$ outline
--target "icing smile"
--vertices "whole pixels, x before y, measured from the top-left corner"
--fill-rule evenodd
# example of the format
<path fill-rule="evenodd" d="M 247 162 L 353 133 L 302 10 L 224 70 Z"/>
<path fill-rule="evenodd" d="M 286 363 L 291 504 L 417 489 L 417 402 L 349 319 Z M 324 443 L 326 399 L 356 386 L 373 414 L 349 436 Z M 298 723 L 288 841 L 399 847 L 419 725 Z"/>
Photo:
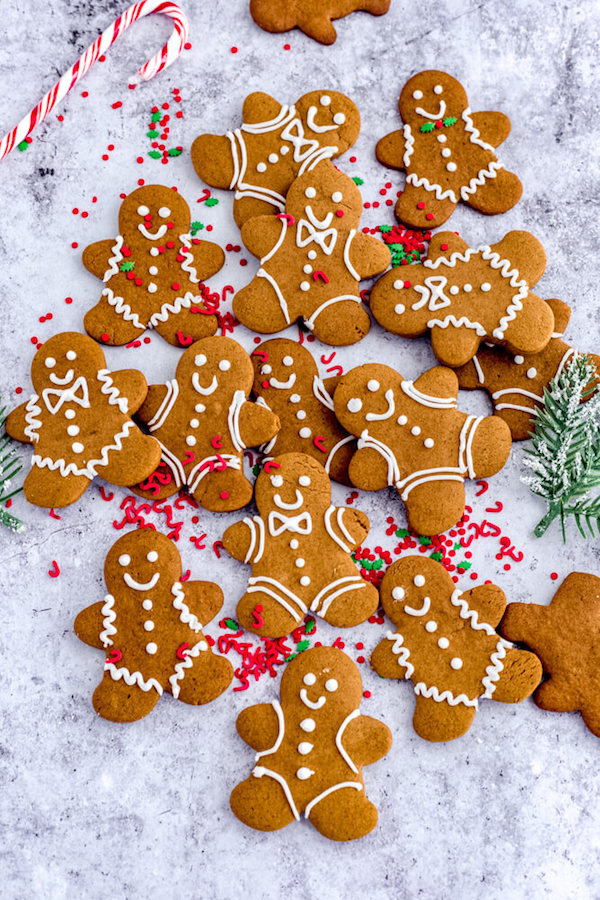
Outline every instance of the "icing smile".
<path fill-rule="evenodd" d="M 419 609 L 405 605 L 404 610 L 407 614 L 415 616 L 421 616 L 425 615 L 429 611 L 431 603 L 430 597 L 426 596 L 423 599 L 422 607 Z"/>
<path fill-rule="evenodd" d="M 326 702 L 326 697 L 322 696 L 316 701 L 312 701 L 308 698 L 306 688 L 302 688 L 300 692 L 300 698 L 305 705 L 311 709 L 320 709 Z"/>
<path fill-rule="evenodd" d="M 160 573 L 156 572 L 148 583 L 142 583 L 135 581 L 127 572 L 122 576 L 126 584 L 131 588 L 135 590 L 142 591 L 151 590 L 156 584 L 160 577 Z"/>
<path fill-rule="evenodd" d="M 69 383 L 73 380 L 74 374 L 74 369 L 69 369 L 65 376 L 62 378 L 53 373 L 49 373 L 49 379 L 53 384 L 60 385 L 65 385 Z"/>
<path fill-rule="evenodd" d="M 199 380 L 198 373 L 195 372 L 192 377 L 192 383 L 195 390 L 199 393 L 205 396 L 212 394 L 216 390 L 218 386 L 218 382 L 216 377 L 214 374 L 211 384 L 206 388 L 201 385 Z"/>
<path fill-rule="evenodd" d="M 167 225 L 165 224 L 161 225 L 159 229 L 153 234 L 147 230 L 145 226 L 142 223 L 138 224 L 138 229 L 145 238 L 149 240 L 154 241 L 161 239 L 165 235 L 167 231 Z"/>
<path fill-rule="evenodd" d="M 333 212 L 329 211 L 323 220 L 319 220 L 314 213 L 311 206 L 307 205 L 305 209 L 306 214 L 312 225 L 319 229 L 325 229 L 329 227 L 333 219 Z"/>
<path fill-rule="evenodd" d="M 296 502 L 289 504 L 282 500 L 279 494 L 274 494 L 273 500 L 276 506 L 282 509 L 293 510 L 298 509 L 303 504 L 304 500 L 302 493 L 296 488 Z"/>
<path fill-rule="evenodd" d="M 272 377 L 269 382 L 270 386 L 280 389 L 286 390 L 287 389 L 291 389 L 295 383 L 296 379 L 295 373 L 292 373 L 287 381 L 280 381 Z"/>
<path fill-rule="evenodd" d="M 336 130 L 338 126 L 336 124 L 326 125 L 319 125 L 315 122 L 315 118 L 318 111 L 317 107 L 313 106 L 309 108 L 307 115 L 307 123 L 310 129 L 315 132 L 320 133 L 332 130 Z"/>
<path fill-rule="evenodd" d="M 441 100 L 440 103 L 438 112 L 434 113 L 430 113 L 426 112 L 423 108 L 419 107 L 416 108 L 415 112 L 424 117 L 430 119 L 434 120 L 438 120 L 443 118 L 446 111 L 446 106 L 445 101 Z"/>
<path fill-rule="evenodd" d="M 388 404 L 388 408 L 386 412 L 380 414 L 371 412 L 367 413 L 365 417 L 367 420 L 372 421 L 384 420 L 393 416 L 395 412 L 395 407 L 394 394 L 392 389 L 388 389 L 385 394 L 385 398 Z"/>

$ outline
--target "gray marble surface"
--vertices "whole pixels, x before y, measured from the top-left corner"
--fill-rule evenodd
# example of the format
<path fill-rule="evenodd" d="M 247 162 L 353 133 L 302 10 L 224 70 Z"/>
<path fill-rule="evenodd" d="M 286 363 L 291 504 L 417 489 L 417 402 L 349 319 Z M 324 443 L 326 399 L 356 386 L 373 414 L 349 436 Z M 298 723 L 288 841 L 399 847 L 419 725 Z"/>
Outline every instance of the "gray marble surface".
<path fill-rule="evenodd" d="M 362 665 L 365 688 L 373 692 L 362 709 L 391 725 L 395 743 L 388 757 L 365 771 L 367 791 L 381 812 L 377 829 L 360 843 L 337 845 L 324 840 L 306 821 L 274 834 L 253 833 L 229 813 L 228 792 L 250 772 L 254 755 L 234 733 L 235 716 L 245 705 L 275 698 L 279 682 L 265 678 L 245 692 L 229 692 L 207 708 L 191 708 L 164 697 L 150 717 L 123 728 L 96 718 L 90 700 L 102 668 L 101 655 L 77 641 L 71 627 L 78 610 L 103 596 L 102 560 L 117 534 L 111 526 L 126 491 L 117 489 L 114 503 L 103 502 L 97 485 L 56 521 L 19 498 L 13 508 L 28 524 L 22 536 L 1 532 L 3 601 L 0 610 L 0 892 L 5 898 L 204 897 L 219 900 L 241 897 L 591 898 L 600 896 L 600 745 L 576 715 L 543 713 L 529 700 L 517 707 L 483 702 L 470 733 L 452 744 L 428 745 L 411 731 L 411 686 L 381 681 Z M 364 127 L 347 170 L 364 178 L 363 197 L 374 201 L 383 181 L 401 187 L 400 173 L 386 173 L 373 158 L 375 140 L 397 126 L 397 96 L 408 75 L 433 66 L 453 73 L 467 86 L 472 109 L 503 109 L 514 124 L 501 156 L 524 181 L 524 199 L 507 215 L 488 219 L 460 207 L 450 224 L 471 242 L 494 241 L 511 228 L 528 228 L 543 241 L 549 262 L 538 293 L 564 298 L 574 309 L 567 335 L 581 349 L 598 349 L 600 333 L 597 292 L 599 100 L 597 61 L 600 21 L 596 0 L 422 0 L 417 4 L 396 0 L 384 19 L 357 14 L 339 22 L 337 45 L 326 49 L 299 34 L 269 36 L 252 24 L 245 0 L 182 0 L 191 20 L 193 49 L 152 82 L 129 92 L 127 79 L 169 34 L 170 25 L 154 16 L 131 29 L 62 104 L 63 123 L 53 117 L 36 132 L 31 147 L 0 162 L 0 224 L 1 394 L 12 406 L 29 391 L 30 340 L 81 327 L 83 313 L 99 297 L 98 283 L 80 266 L 81 247 L 115 233 L 120 192 L 133 190 L 139 178 L 177 185 L 222 244 L 238 241 L 228 194 L 210 211 L 194 205 L 201 192 L 187 152 L 167 165 L 135 158 L 146 151 L 148 110 L 181 89 L 184 118 L 171 120 L 171 141 L 188 149 L 196 133 L 238 126 L 242 100 L 251 89 L 267 90 L 289 103 L 306 90 L 330 87 L 346 91 L 360 106 Z M 11 127 L 125 5 L 114 0 L 6 0 L 1 5 L 0 79 L 3 85 L 2 126 Z M 498 520 L 525 556 L 506 573 L 491 540 L 473 544 L 473 569 L 502 585 L 511 599 L 549 602 L 559 579 L 575 568 L 599 573 L 598 541 L 585 544 L 572 533 L 564 548 L 555 529 L 541 542 L 531 535 L 543 507 L 519 481 L 524 448 L 516 446 L 509 463 L 479 500 L 471 483 L 467 495 L 479 522 L 490 499 L 505 503 Z M 196 526 L 187 510 L 180 548 L 193 576 L 218 580 L 227 594 L 223 613 L 233 614 L 248 573 L 239 563 L 214 557 L 209 547 L 236 516 L 201 514 Z M 427 343 L 395 340 L 376 325 L 363 343 L 336 356 L 347 367 L 367 359 L 388 361 L 412 378 L 434 361 Z M 139 366 L 153 383 L 170 377 L 178 352 L 153 335 L 149 346 L 107 351 L 110 367 Z M 402 505 L 390 492 L 359 499 L 374 525 L 368 546 L 393 546 L 384 533 L 386 514 L 403 523 Z M 241 269 L 238 254 L 228 254 L 228 263 L 212 284 L 242 286 L 257 268 L 254 259 Z M 383 633 L 379 626 L 366 624 L 343 636 L 354 659 L 357 640 L 370 651 Z M 365 224 L 393 223 L 385 205 L 365 213 Z M 467 410 L 489 409 L 485 397 L 466 394 L 460 401 Z M 208 534 L 206 551 L 196 550 L 188 539 L 200 529 Z M 318 639 L 333 640 L 338 632 L 319 623 Z M 240 327 L 235 336 L 251 349 L 253 336 Z M 62 569 L 56 580 L 46 574 L 54 558 Z M 335 500 L 343 503 L 347 492 L 336 487 Z"/>

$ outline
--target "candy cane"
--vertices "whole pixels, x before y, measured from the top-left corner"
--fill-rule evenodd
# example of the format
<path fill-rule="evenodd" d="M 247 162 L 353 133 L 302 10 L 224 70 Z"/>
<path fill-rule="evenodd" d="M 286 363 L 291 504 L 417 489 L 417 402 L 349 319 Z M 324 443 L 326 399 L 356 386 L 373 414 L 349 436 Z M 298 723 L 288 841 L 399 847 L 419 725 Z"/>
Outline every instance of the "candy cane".
<path fill-rule="evenodd" d="M 116 41 L 118 37 L 138 19 L 154 13 L 161 13 L 173 19 L 174 31 L 163 48 L 138 70 L 138 74 L 145 80 L 149 80 L 172 64 L 180 54 L 187 39 L 188 29 L 188 20 L 178 5 L 170 0 L 142 0 L 133 4 L 104 32 L 95 41 L 42 99 L 32 111 L 0 141 L 0 160 L 9 154 L 17 144 L 30 134 L 39 123 L 45 119 L 52 110 L 86 73 L 95 61 Z M 135 76 L 129 83 L 135 83 Z"/>

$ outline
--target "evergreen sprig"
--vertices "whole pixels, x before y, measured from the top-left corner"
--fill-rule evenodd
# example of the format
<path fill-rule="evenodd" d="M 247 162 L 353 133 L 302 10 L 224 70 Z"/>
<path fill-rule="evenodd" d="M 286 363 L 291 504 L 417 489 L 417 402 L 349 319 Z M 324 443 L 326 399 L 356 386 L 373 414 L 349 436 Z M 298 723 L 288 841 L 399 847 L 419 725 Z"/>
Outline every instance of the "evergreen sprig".
<path fill-rule="evenodd" d="M 0 504 L 3 504 L 22 490 L 20 487 L 10 491 L 11 479 L 21 470 L 22 465 L 16 454 L 15 448 L 11 444 L 11 440 L 4 430 L 4 423 L 6 419 L 6 407 L 1 407 L 0 412 Z M 0 523 L 15 532 L 22 532 L 25 528 L 23 523 L 0 505 Z"/>
<path fill-rule="evenodd" d="M 544 404 L 535 409 L 531 448 L 527 453 L 524 464 L 531 474 L 524 475 L 522 479 L 536 495 L 540 496 L 547 502 L 547 513 L 533 531 L 540 538 L 555 519 L 560 519 L 564 541 L 566 541 L 566 520 L 572 516 L 583 538 L 600 536 L 600 497 L 589 497 L 590 491 L 600 486 L 600 388 L 595 381 L 596 371 L 589 358 L 585 356 L 575 356 L 544 391 Z"/>

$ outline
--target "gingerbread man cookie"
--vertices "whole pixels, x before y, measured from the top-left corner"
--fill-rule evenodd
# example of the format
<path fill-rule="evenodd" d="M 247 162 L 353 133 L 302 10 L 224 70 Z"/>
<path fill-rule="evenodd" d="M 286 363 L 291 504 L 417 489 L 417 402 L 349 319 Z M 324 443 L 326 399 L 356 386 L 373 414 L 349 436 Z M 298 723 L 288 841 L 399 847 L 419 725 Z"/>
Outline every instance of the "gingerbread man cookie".
<path fill-rule="evenodd" d="M 354 369 L 342 376 L 334 394 L 335 413 L 342 426 L 358 438 L 358 448 L 349 466 L 349 477 L 355 486 L 364 490 L 379 490 L 394 485 L 405 504 L 408 523 L 418 534 L 431 535 L 442 532 L 456 524 L 463 514 L 465 505 L 464 478 L 488 478 L 501 469 L 508 458 L 511 442 L 508 426 L 499 418 L 468 415 L 457 409 L 458 381 L 453 371 L 443 367 L 435 367 L 425 372 L 413 383 L 386 365 L 368 364 Z"/>
<path fill-rule="evenodd" d="M 258 403 L 273 411 L 280 420 L 281 428 L 274 439 L 260 449 L 270 455 L 291 452 L 302 452 L 312 456 L 321 463 L 332 480 L 350 485 L 347 472 L 350 460 L 356 447 L 356 440 L 340 426 L 335 416 L 332 397 L 340 376 L 328 378 L 324 382 L 320 379 L 316 362 L 308 349 L 295 341 L 281 338 L 264 342 L 252 354 L 255 372 L 253 391 Z"/>
<path fill-rule="evenodd" d="M 146 424 L 162 448 L 162 461 L 171 477 L 157 492 L 156 486 L 137 487 L 136 493 L 158 499 L 170 496 L 184 486 L 204 508 L 217 512 L 238 510 L 252 500 L 252 486 L 243 473 L 243 452 L 246 447 L 253 447 L 273 438 L 279 428 L 279 420 L 271 411 L 247 400 L 253 382 L 253 368 L 248 353 L 235 341 L 226 337 L 214 336 L 196 342 L 182 354 L 176 369 L 176 377 L 165 385 L 150 385 L 146 399 L 136 416 Z"/>
<path fill-rule="evenodd" d="M 311 170 L 322 160 L 339 156 L 353 145 L 360 131 L 360 117 L 357 107 L 349 98 L 338 92 L 314 91 L 304 95 L 292 106 L 283 105 L 266 93 L 254 92 L 246 98 L 243 107 L 241 128 L 222 136 L 201 134 L 192 145 L 192 162 L 199 177 L 211 186 L 235 191 L 233 210 L 235 221 L 240 227 L 251 217 L 284 211 L 287 192 L 296 177 Z"/>
<path fill-rule="evenodd" d="M 460 200 L 482 213 L 491 215 L 506 212 L 518 202 L 522 193 L 522 184 L 515 174 L 505 169 L 495 154 L 495 148 L 507 138 L 511 127 L 509 119 L 503 113 L 491 111 L 471 113 L 466 93 L 459 81 L 443 72 L 433 70 L 416 73 L 404 86 L 399 99 L 399 111 L 404 123 L 403 130 L 390 133 L 379 141 L 376 148 L 377 159 L 385 166 L 406 171 L 405 189 L 396 203 L 397 218 L 414 229 L 437 228 L 450 217 Z"/>
<path fill-rule="evenodd" d="M 213 654 L 202 632 L 202 627 L 214 617 L 221 607 L 223 596 L 221 589 L 213 582 L 191 581 L 181 584 L 182 564 L 177 548 L 165 535 L 148 528 L 123 535 L 111 548 L 105 561 L 105 582 L 110 593 L 104 599 L 84 609 L 76 618 L 74 628 L 76 635 L 85 643 L 107 651 L 103 678 L 93 694 L 93 705 L 98 715 L 113 722 L 132 722 L 144 717 L 153 709 L 165 690 L 175 698 L 192 705 L 208 703 L 223 693 L 232 680 L 233 670 L 229 660 Z"/>
<path fill-rule="evenodd" d="M 396 628 L 375 649 L 371 658 L 371 666 L 381 677 L 412 680 L 416 697 L 416 706 L 413 718 L 414 729 L 423 738 L 430 741 L 445 741 L 460 737 L 470 728 L 480 700 L 489 698 L 506 703 L 517 703 L 529 696 L 540 682 L 542 671 L 540 661 L 533 653 L 516 649 L 495 631 L 506 607 L 506 597 L 501 589 L 488 582 L 464 592 L 457 588 L 445 568 L 433 559 L 411 556 L 395 562 L 387 571 L 381 585 L 381 599 L 384 610 Z"/>
<path fill-rule="evenodd" d="M 384 242 L 358 231 L 362 207 L 360 192 L 352 179 L 335 168 L 331 162 L 326 160 L 294 181 L 288 193 L 285 216 L 262 216 L 245 223 L 240 234 L 248 250 L 260 259 L 260 267 L 253 281 L 234 296 L 233 311 L 241 323 L 259 333 L 273 333 L 284 329 L 299 319 L 324 343 L 337 346 L 352 344 L 362 339 L 370 329 L 370 318 L 360 298 L 359 282 L 382 272 L 390 265 L 390 253 Z"/>
<path fill-rule="evenodd" d="M 243 628 L 263 636 L 279 637 L 289 634 L 310 610 L 336 627 L 350 627 L 366 620 L 377 609 L 379 600 L 376 588 L 362 579 L 350 555 L 365 539 L 369 529 L 368 517 L 358 509 L 331 506 L 331 485 L 325 469 L 314 459 L 302 453 L 286 453 L 267 463 L 255 483 L 255 500 L 259 514 L 230 526 L 223 535 L 223 546 L 232 557 L 253 566 L 248 589 L 237 605 L 237 617 Z M 262 607 L 263 626 L 257 627 L 252 612 L 258 604 Z"/>
<path fill-rule="evenodd" d="M 190 233 L 190 210 L 185 200 L 173 189 L 158 185 L 146 185 L 135 190 L 124 199 L 119 212 L 119 235 L 114 239 L 103 240 L 88 246 L 83 253 L 83 265 L 105 283 L 100 302 L 85 315 L 84 324 L 87 332 L 95 339 L 111 345 L 123 345 L 139 337 L 147 327 L 153 328 L 172 345 L 179 346 L 215 333 L 218 319 L 204 307 L 199 283 L 220 270 L 224 262 L 224 252 L 217 244 L 192 237 Z"/>
<path fill-rule="evenodd" d="M 545 271 L 546 257 L 542 245 L 530 233 L 512 230 L 499 243 L 472 248 L 454 232 L 439 232 L 431 239 L 427 260 L 421 265 L 402 270 L 394 269 L 384 275 L 375 285 L 371 293 L 370 307 L 375 318 L 386 330 L 404 337 L 418 337 L 430 330 L 432 350 L 441 363 L 455 367 L 465 364 L 476 354 L 483 340 L 502 345 L 514 354 L 530 354 L 542 352 L 554 333 L 554 316 L 549 305 L 529 290 Z"/>
<path fill-rule="evenodd" d="M 364 11 L 376 16 L 385 14 L 389 9 L 391 0 L 250 0 L 250 12 L 255 22 L 266 31 L 273 33 L 281 33 L 297 27 L 309 37 L 320 43 L 328 45 L 336 42 L 337 34 L 331 20 L 342 18 L 356 11 Z"/>
<path fill-rule="evenodd" d="M 141 372 L 131 369 L 109 372 L 100 346 L 87 336 L 66 331 L 51 338 L 36 352 L 31 369 L 33 386 L 36 392 L 29 400 L 12 411 L 6 421 L 6 431 L 14 439 L 35 445 L 32 467 L 24 483 L 24 493 L 29 502 L 42 507 L 51 508 L 68 506 L 80 498 L 96 475 L 113 484 L 129 486 L 150 475 L 160 461 L 160 447 L 154 439 L 143 434 L 130 417 L 142 403 L 147 393 L 147 383 Z"/>
<path fill-rule="evenodd" d="M 390 750 L 392 739 L 388 727 L 378 720 L 358 713 L 363 691 L 358 667 L 342 651 L 332 647 L 315 647 L 300 654 L 287 665 L 281 680 L 281 702 L 262 703 L 243 709 L 238 718 L 236 727 L 241 738 L 256 751 L 256 764 L 250 776 L 233 790 L 230 800 L 232 811 L 244 824 L 261 831 L 272 831 L 282 828 L 303 815 L 326 837 L 339 841 L 353 840 L 368 834 L 377 824 L 377 810 L 365 795 L 362 767 L 380 760 Z"/>
<path fill-rule="evenodd" d="M 600 578 L 591 574 L 572 572 L 563 582 L 548 607 L 537 604 L 512 603 L 508 607 L 498 630 L 508 639 L 525 643 L 539 656 L 548 679 L 536 689 L 534 700 L 541 709 L 558 712 L 580 711 L 586 725 L 595 736 L 600 737 Z"/>
<path fill-rule="evenodd" d="M 567 304 L 557 299 L 547 299 L 547 303 L 553 311 L 556 329 L 546 347 L 541 353 L 526 355 L 511 355 L 499 347 L 485 346 L 470 362 L 456 370 L 460 388 L 467 389 L 483 388 L 490 394 L 496 414 L 505 420 L 510 428 L 513 440 L 526 440 L 533 430 L 536 409 L 544 404 L 544 389 L 558 376 L 577 354 L 563 339 L 563 332 L 568 323 L 571 311 Z M 596 370 L 600 377 L 600 357 L 587 353 Z"/>

